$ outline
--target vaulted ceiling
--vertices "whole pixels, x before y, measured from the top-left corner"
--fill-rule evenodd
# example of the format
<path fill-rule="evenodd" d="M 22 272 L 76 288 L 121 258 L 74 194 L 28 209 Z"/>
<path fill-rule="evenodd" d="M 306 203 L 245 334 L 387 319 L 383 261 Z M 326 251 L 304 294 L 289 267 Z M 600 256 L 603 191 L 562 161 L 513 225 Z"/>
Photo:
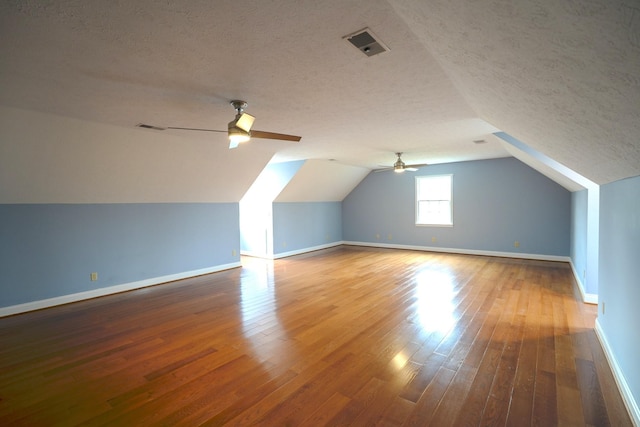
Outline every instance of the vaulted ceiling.
<path fill-rule="evenodd" d="M 6 0 L 0 6 L 0 105 L 134 129 L 136 124 L 223 129 L 235 114 L 228 101 L 239 98 L 249 102 L 248 111 L 257 118 L 253 128 L 303 136 L 300 143 L 254 140 L 236 150 L 252 150 L 257 143 L 270 148 L 279 160 L 333 159 L 342 164 L 374 168 L 395 161 L 394 152 L 403 151 L 406 163 L 437 163 L 509 156 L 510 152 L 493 133 L 501 130 L 599 184 L 640 174 L 640 4 L 635 0 L 498 1 L 440 0 L 207 1 L 203 0 L 162 1 Z M 342 37 L 367 26 L 390 50 L 369 58 Z M 225 134 L 167 130 L 162 132 L 226 147 Z M 146 134 L 160 131 L 135 129 Z"/>

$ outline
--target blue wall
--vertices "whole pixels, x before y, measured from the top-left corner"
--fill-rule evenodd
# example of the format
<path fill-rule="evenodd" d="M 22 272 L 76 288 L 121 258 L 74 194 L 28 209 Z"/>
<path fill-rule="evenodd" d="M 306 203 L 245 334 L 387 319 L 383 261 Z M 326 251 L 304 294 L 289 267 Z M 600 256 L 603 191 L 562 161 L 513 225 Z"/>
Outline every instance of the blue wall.
<path fill-rule="evenodd" d="M 343 200 L 343 237 L 345 241 L 394 244 L 404 245 L 559 256 L 570 256 L 571 210 L 571 193 L 559 185 L 514 158 L 497 159 L 434 165 L 422 168 L 418 171 L 399 174 L 391 172 L 371 173 Z M 453 174 L 453 227 L 415 226 L 415 176 Z M 514 241 L 519 241 L 520 247 L 514 247 Z"/>
<path fill-rule="evenodd" d="M 599 294 L 600 312 L 598 321 L 634 397 L 636 404 L 640 404 L 640 335 L 637 328 L 640 323 L 640 311 L 637 306 L 640 299 L 640 176 L 601 186 L 600 194 L 601 205 L 600 218 L 600 247 Z M 602 313 L 603 303 L 606 311 Z"/>
<path fill-rule="evenodd" d="M 275 202 L 273 206 L 273 231 L 274 255 L 319 246 L 342 241 L 342 202 Z"/>
<path fill-rule="evenodd" d="M 570 253 L 571 259 L 575 269 L 584 285 L 585 277 L 585 273 L 587 265 L 587 219 L 588 211 L 587 200 L 588 194 L 587 189 L 575 192 L 571 194 L 571 232 Z"/>
<path fill-rule="evenodd" d="M 0 205 L 0 307 L 4 307 L 131 282 L 239 262 L 239 215 L 237 203 L 197 204 L 50 204 Z M 98 272 L 99 281 L 90 282 L 90 272 Z M 234 249 L 237 256 L 231 256 Z"/>

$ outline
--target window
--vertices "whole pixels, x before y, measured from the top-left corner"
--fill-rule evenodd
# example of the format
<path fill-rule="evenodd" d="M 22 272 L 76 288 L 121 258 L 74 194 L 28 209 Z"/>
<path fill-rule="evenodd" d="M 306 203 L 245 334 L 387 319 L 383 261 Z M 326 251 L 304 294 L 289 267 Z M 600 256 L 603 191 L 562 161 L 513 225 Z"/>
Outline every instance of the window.
<path fill-rule="evenodd" d="M 452 205 L 452 175 L 435 175 L 433 176 L 426 176 L 416 177 L 416 225 L 430 225 L 453 226 Z"/>

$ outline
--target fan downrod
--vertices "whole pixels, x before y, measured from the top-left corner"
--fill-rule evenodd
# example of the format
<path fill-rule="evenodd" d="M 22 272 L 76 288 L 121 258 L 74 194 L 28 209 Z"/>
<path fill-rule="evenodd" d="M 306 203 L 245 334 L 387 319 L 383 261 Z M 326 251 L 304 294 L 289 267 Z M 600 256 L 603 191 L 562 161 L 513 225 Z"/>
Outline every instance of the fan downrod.
<path fill-rule="evenodd" d="M 232 100 L 230 103 L 236 111 L 237 114 L 242 114 L 247 106 L 248 105 L 246 101 L 238 100 Z"/>

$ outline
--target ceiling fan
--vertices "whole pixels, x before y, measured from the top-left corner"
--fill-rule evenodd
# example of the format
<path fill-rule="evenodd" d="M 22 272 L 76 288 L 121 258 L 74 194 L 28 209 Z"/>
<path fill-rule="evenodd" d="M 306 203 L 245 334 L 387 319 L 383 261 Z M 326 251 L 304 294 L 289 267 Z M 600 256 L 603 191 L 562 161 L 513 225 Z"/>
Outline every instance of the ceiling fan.
<path fill-rule="evenodd" d="M 255 117 L 243 111 L 247 106 L 247 102 L 240 100 L 234 100 L 229 103 L 234 107 L 236 114 L 235 119 L 228 123 L 228 130 L 203 129 L 197 128 L 175 127 L 171 126 L 165 127 L 161 127 L 143 124 L 138 124 L 137 127 L 159 130 L 173 129 L 180 130 L 196 131 L 215 132 L 227 132 L 229 139 L 229 149 L 236 148 L 240 143 L 249 141 L 252 138 L 272 139 L 299 142 L 302 137 L 292 135 L 256 130 L 251 130 Z"/>
<path fill-rule="evenodd" d="M 397 160 L 392 167 L 388 167 L 381 169 L 377 169 L 373 172 L 380 172 L 385 171 L 392 170 L 397 173 L 402 173 L 406 171 L 416 171 L 418 167 L 428 166 L 428 164 L 416 164 L 406 165 L 401 159 L 402 152 L 396 152 Z"/>

